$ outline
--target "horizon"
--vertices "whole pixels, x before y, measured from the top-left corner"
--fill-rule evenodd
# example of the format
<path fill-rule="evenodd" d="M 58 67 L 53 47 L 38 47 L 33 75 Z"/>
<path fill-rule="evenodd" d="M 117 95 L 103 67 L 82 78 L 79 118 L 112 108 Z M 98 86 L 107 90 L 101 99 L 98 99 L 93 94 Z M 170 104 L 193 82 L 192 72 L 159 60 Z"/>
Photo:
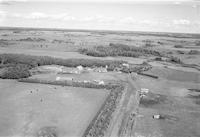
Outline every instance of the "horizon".
<path fill-rule="evenodd" d="M 90 32 L 95 31 L 93 32 L 97 31 L 102 32 L 100 31 L 105 32 L 113 32 L 128 33 L 150 33 L 155 34 L 153 33 L 169 34 L 179 34 L 194 35 L 200 35 L 200 33 L 193 33 L 187 32 L 189 33 L 181 32 L 174 32 L 160 31 L 162 32 L 154 31 L 142 31 L 138 30 L 140 31 L 134 30 L 113 30 L 97 29 L 81 29 L 73 28 L 75 29 L 71 28 L 73 29 L 67 28 L 49 28 L 45 27 L 47 28 L 37 27 L 38 28 L 34 27 L 14 27 L 4 26 L 0 26 L 0 30 L 13 30 L 17 29 L 15 30 L 20 29 L 18 30 L 22 29 L 21 30 L 25 29 L 26 30 L 33 30 L 38 31 L 36 30 L 41 31 L 41 30 L 44 31 L 42 30 L 47 31 L 68 31 L 83 32 Z"/>
<path fill-rule="evenodd" d="M 40 1 L 28 0 L 4 0 L 0 0 L 0 27 L 14 27 L 37 28 L 67 29 L 99 30 L 122 31 L 130 31 L 153 32 L 180 33 L 185 33 L 200 34 L 200 1 L 194 0 L 181 0 L 177 1 L 167 0 L 162 1 L 156 0 L 124 0 L 126 1 L 118 0 L 115 1 L 111 0 L 107 1 L 94 0 L 93 2 L 90 0 L 76 0 L 73 2 L 70 0 L 65 1 L 61 0 L 56 1 L 52 0 L 44 0 Z"/>

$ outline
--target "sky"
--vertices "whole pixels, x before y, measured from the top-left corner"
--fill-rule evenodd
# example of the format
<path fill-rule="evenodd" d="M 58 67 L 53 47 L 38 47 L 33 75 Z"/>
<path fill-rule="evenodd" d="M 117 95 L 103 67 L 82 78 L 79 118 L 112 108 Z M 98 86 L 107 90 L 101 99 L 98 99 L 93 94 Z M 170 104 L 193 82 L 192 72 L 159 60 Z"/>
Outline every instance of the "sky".
<path fill-rule="evenodd" d="M 167 32 L 194 33 L 200 33 L 200 0 L 132 0 L 0 0 L 0 26 L 13 27 L 23 27 L 46 28 L 83 29 L 108 30 L 116 30 L 139 31 Z"/>

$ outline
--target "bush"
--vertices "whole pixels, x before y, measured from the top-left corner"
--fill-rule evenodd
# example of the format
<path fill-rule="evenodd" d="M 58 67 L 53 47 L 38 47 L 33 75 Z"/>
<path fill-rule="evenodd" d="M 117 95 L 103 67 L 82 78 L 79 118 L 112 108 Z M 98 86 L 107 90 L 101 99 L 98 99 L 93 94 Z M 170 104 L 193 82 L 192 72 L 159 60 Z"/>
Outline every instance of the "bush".
<path fill-rule="evenodd" d="M 52 65 L 52 64 L 65 66 L 68 67 L 76 67 L 80 65 L 81 65 L 84 67 L 105 67 L 107 64 L 107 66 L 114 65 L 118 66 L 123 63 L 127 63 L 124 61 L 115 61 L 109 60 L 91 59 L 65 59 L 55 58 L 47 56 L 35 56 L 20 54 L 0 54 L 0 63 L 3 64 L 25 64 L 29 66 L 30 66 L 30 68 L 38 66 L 47 65 Z"/>
<path fill-rule="evenodd" d="M 180 58 L 172 56 L 169 58 L 170 63 L 171 62 L 181 64 L 182 62 L 180 59 Z"/>
<path fill-rule="evenodd" d="M 177 53 L 180 54 L 185 54 L 185 51 L 177 50 Z"/>
<path fill-rule="evenodd" d="M 39 38 L 35 38 L 27 37 L 29 38 L 20 39 L 17 41 L 21 41 L 34 42 L 32 41 L 40 42 L 44 42 L 45 40 L 46 39 Z"/>
<path fill-rule="evenodd" d="M 153 47 L 157 45 L 153 44 L 153 41 L 146 39 L 148 40 L 143 40 L 144 46 L 147 47 Z M 159 42 L 158 43 L 159 45 Z"/>
<path fill-rule="evenodd" d="M 183 46 L 181 45 L 174 45 L 174 48 L 183 48 Z"/>
<path fill-rule="evenodd" d="M 11 67 L 6 68 L 6 70 L 7 71 L 3 72 L 4 73 L 0 75 L 0 78 L 7 79 L 13 79 L 26 78 L 32 75 L 30 74 L 29 70 L 29 67 L 26 65 L 22 64 L 18 64 L 18 65 Z"/>
<path fill-rule="evenodd" d="M 156 56 L 155 61 L 162 61 L 162 58 L 161 57 L 157 57 Z"/>
<path fill-rule="evenodd" d="M 195 45 L 198 46 L 200 46 L 200 41 L 195 41 Z"/>
<path fill-rule="evenodd" d="M 157 56 L 161 56 L 161 53 L 157 51 L 153 50 L 147 49 L 131 46 L 120 44 L 116 44 L 110 43 L 108 47 L 100 46 L 95 47 L 91 49 L 79 49 L 79 51 L 81 54 L 85 54 L 91 56 L 99 57 L 114 56 L 119 56 L 132 57 L 136 57 L 150 55 Z"/>
<path fill-rule="evenodd" d="M 196 50 L 191 50 L 187 53 L 191 55 L 196 55 L 200 54 L 200 51 Z"/>

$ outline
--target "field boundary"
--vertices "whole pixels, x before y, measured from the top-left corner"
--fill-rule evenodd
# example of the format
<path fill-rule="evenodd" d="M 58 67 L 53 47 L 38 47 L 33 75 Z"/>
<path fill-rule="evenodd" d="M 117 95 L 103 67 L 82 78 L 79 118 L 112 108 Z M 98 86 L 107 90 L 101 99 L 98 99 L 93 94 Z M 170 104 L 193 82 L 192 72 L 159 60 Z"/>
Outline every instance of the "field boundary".
<path fill-rule="evenodd" d="M 91 122 L 83 135 L 83 137 L 94 137 L 98 136 L 99 137 L 103 137 L 106 133 L 111 125 L 110 125 L 113 119 L 113 114 L 115 111 L 121 99 L 123 93 L 124 87 L 125 86 L 119 86 L 119 87 L 112 89 L 109 95 L 106 100 L 101 107 L 101 108 Z"/>
<path fill-rule="evenodd" d="M 23 78 L 18 80 L 19 82 L 32 83 L 45 84 L 56 85 L 65 86 L 78 87 L 89 88 L 102 89 L 106 89 L 108 90 L 118 87 L 118 85 L 114 83 L 102 84 L 97 84 L 90 82 L 84 83 L 86 82 L 81 82 L 69 80 L 58 81 L 50 80 L 44 80 L 36 78 Z"/>

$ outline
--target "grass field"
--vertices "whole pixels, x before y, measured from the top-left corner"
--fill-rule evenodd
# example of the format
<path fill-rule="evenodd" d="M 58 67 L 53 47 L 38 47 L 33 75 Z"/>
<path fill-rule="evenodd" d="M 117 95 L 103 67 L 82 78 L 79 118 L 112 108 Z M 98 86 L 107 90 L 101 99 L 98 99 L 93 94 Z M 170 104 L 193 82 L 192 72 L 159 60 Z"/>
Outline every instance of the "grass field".
<path fill-rule="evenodd" d="M 1 99 L 0 108 L 1 106 L 0 115 L 0 136 L 35 136 L 42 129 L 46 127 L 50 127 L 55 129 L 56 134 L 61 137 L 70 136 L 82 136 L 82 135 L 96 113 L 98 111 L 105 100 L 109 92 L 105 90 L 90 89 L 84 88 L 76 88 L 56 86 L 49 85 L 20 83 L 14 81 L 6 80 L 0 80 L 0 95 Z"/>

